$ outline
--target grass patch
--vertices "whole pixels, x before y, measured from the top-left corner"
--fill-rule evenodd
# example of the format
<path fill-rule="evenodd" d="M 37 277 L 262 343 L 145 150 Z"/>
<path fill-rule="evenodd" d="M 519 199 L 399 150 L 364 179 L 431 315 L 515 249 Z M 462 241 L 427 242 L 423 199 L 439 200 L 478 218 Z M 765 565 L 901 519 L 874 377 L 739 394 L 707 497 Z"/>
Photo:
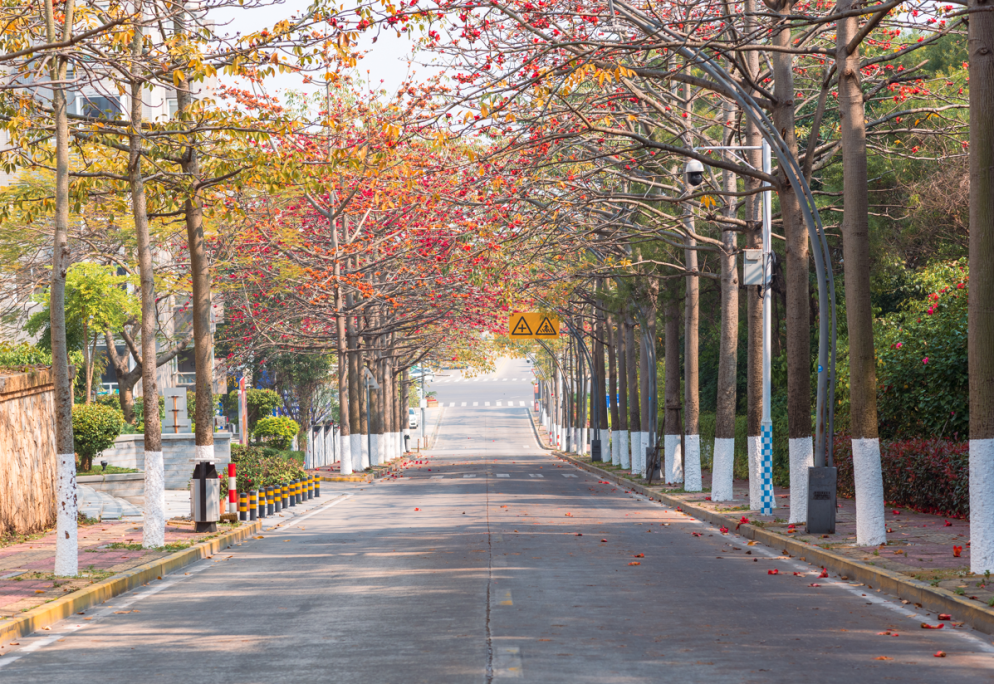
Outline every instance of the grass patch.
<path fill-rule="evenodd" d="M 108 465 L 105 471 L 99 464 L 95 464 L 89 471 L 77 471 L 77 477 L 118 474 L 122 474 L 139 473 L 137 469 L 126 468 Z"/>

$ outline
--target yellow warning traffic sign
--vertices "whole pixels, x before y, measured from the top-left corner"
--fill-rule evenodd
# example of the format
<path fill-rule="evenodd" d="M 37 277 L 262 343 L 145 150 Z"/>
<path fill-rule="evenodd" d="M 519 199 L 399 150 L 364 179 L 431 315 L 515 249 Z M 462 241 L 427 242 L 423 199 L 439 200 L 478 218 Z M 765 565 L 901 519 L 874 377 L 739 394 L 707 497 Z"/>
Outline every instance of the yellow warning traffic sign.
<path fill-rule="evenodd" d="M 509 327 L 511 339 L 554 339 L 559 337 L 560 320 L 556 316 L 538 313 L 515 313 L 510 315 Z"/>

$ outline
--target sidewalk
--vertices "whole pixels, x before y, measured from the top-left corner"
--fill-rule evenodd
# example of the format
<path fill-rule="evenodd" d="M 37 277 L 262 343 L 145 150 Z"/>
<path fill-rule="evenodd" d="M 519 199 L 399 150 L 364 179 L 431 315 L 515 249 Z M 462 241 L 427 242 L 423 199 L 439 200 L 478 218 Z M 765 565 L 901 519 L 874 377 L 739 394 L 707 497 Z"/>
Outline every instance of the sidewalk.
<path fill-rule="evenodd" d="M 187 513 L 186 517 L 174 517 L 167 522 L 164 547 L 152 550 L 142 548 L 142 522 L 121 521 L 101 522 L 80 526 L 78 532 L 79 563 L 80 577 L 56 579 L 54 575 L 55 530 L 0 548 L 0 624 L 33 608 L 123 572 L 156 560 L 238 528 L 239 524 L 219 524 L 217 533 L 195 533 Z M 302 503 L 263 520 L 263 529 L 269 529 L 338 497 L 342 492 L 325 488 L 322 496 Z M 174 514 L 189 511 L 189 492 L 169 491 L 167 499 L 167 512 Z M 186 494 L 185 502 L 180 500 Z"/>
<path fill-rule="evenodd" d="M 687 494 L 680 486 L 661 486 L 656 483 L 648 489 L 729 517 L 737 523 L 744 517 L 752 524 L 784 537 L 812 544 L 854 560 L 916 579 L 986 605 L 994 603 L 994 584 L 984 577 L 971 575 L 969 570 L 970 560 L 969 521 L 915 512 L 900 506 L 886 507 L 888 540 L 886 545 L 878 547 L 856 546 L 855 500 L 839 498 L 836 531 L 835 535 L 809 535 L 804 533 L 804 525 L 787 526 L 790 492 L 787 488 L 774 487 L 776 506 L 772 515 L 765 516 L 749 510 L 748 481 L 736 480 L 733 487 L 734 501 L 715 503 L 710 500 L 711 472 L 705 471 L 702 476 L 704 492 Z M 637 484 L 644 485 L 646 481 L 608 463 L 591 464 Z M 590 457 L 568 454 L 569 458 L 591 465 Z M 536 423 L 544 445 L 549 445 L 547 432 Z M 954 547 L 961 547 L 959 556 L 954 556 Z"/>

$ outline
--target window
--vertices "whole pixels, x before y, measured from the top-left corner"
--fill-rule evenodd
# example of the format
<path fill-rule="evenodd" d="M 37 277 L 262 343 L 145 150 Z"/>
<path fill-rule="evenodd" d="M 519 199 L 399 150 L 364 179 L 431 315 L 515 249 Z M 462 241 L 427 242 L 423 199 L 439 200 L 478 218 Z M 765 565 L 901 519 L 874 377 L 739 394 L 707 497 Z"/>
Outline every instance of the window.
<path fill-rule="evenodd" d="M 95 95 L 93 96 L 83 96 L 80 102 L 81 114 L 90 117 L 108 119 L 120 119 L 122 112 L 120 101 L 118 98 L 111 98 Z"/>
<path fill-rule="evenodd" d="M 175 98 L 171 98 L 166 100 L 167 106 L 167 112 L 170 119 L 174 118 L 178 110 L 178 100 Z"/>

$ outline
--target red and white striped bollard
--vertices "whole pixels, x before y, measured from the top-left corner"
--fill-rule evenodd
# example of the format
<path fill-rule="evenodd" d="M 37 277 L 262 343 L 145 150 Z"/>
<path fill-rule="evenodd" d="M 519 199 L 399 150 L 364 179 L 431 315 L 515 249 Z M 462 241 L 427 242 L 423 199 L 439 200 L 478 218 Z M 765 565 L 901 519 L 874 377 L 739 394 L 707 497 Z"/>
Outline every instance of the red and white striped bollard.
<path fill-rule="evenodd" d="M 238 510 L 237 500 L 236 479 L 236 467 L 235 463 L 228 463 L 228 512 L 237 514 Z"/>

